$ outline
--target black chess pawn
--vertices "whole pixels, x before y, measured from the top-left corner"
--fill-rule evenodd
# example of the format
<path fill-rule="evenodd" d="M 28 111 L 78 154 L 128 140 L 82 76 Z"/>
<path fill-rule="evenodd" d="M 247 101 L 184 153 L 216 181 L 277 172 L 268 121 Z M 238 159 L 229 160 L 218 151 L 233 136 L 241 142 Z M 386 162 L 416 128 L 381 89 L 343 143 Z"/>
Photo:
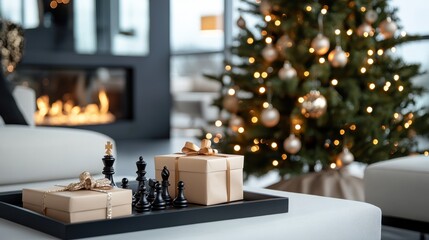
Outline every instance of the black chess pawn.
<path fill-rule="evenodd" d="M 127 178 L 123 178 L 121 182 L 121 188 L 126 189 L 129 187 L 129 180 Z"/>
<path fill-rule="evenodd" d="M 156 181 L 152 179 L 149 179 L 148 184 L 149 188 L 149 192 L 147 198 L 148 201 L 152 203 L 154 200 L 156 196 L 156 189 L 155 187 Z"/>
<path fill-rule="evenodd" d="M 155 199 L 152 204 L 152 210 L 162 210 L 166 209 L 166 204 L 163 198 L 162 197 L 162 187 L 160 183 L 158 182 L 157 181 L 155 185 L 156 191 L 156 195 Z"/>
<path fill-rule="evenodd" d="M 135 211 L 139 213 L 147 211 L 150 211 L 151 207 L 151 205 L 149 201 L 147 200 L 146 195 L 147 194 L 146 187 L 145 185 L 141 185 L 141 189 L 139 190 L 140 194 L 139 199 L 135 205 Z"/>
<path fill-rule="evenodd" d="M 113 166 L 115 161 L 115 159 L 112 155 L 112 150 L 113 146 L 110 141 L 108 141 L 105 146 L 105 155 L 102 159 L 104 166 L 102 173 L 103 174 L 105 175 L 105 178 L 109 179 L 111 182 L 110 186 L 116 187 L 116 184 L 113 178 L 114 170 Z"/>
<path fill-rule="evenodd" d="M 167 206 L 170 206 L 172 201 L 171 197 L 169 193 L 168 187 L 170 186 L 169 182 L 168 178 L 169 180 L 170 173 L 166 166 L 165 165 L 161 173 L 162 181 L 162 196 L 164 200 L 165 201 Z"/>
<path fill-rule="evenodd" d="M 184 208 L 188 207 L 188 202 L 184 195 L 184 182 L 179 180 L 177 190 L 178 188 L 178 194 L 176 198 L 175 198 L 173 202 L 173 206 L 176 208 Z"/>
<path fill-rule="evenodd" d="M 142 156 L 140 156 L 138 161 L 136 163 L 137 169 L 136 174 L 137 172 L 137 176 L 136 180 L 138 181 L 138 185 L 136 190 L 133 196 L 133 204 L 136 204 L 139 199 L 140 193 L 141 185 L 146 185 L 146 181 L 147 181 L 145 176 L 146 172 L 145 170 L 147 163 L 144 161 Z"/>

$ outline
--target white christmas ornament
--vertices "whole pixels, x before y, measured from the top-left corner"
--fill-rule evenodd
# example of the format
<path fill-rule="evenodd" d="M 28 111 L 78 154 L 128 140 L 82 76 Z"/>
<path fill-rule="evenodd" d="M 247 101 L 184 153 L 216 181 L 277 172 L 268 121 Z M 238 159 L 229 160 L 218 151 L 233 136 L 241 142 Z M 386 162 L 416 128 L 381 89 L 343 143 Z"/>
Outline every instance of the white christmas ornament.
<path fill-rule="evenodd" d="M 376 11 L 372 9 L 368 10 L 365 14 L 365 19 L 369 24 L 373 24 L 378 18 L 378 15 Z"/>
<path fill-rule="evenodd" d="M 261 121 L 265 127 L 273 127 L 278 124 L 278 123 L 280 119 L 280 115 L 278 110 L 270 105 L 271 106 L 265 109 L 261 112 Z"/>
<path fill-rule="evenodd" d="M 354 157 L 352 153 L 351 153 L 347 147 L 344 147 L 342 152 L 338 155 L 338 158 L 344 166 L 349 164 L 353 162 L 354 161 Z"/>
<path fill-rule="evenodd" d="M 297 76 L 297 72 L 296 71 L 291 65 L 289 61 L 285 61 L 285 62 L 282 68 L 280 69 L 278 74 L 280 79 L 283 80 L 288 80 L 296 77 Z"/>
<path fill-rule="evenodd" d="M 333 67 L 344 67 L 347 63 L 348 60 L 347 57 L 346 53 L 342 50 L 341 46 L 336 46 L 334 50 L 333 50 L 329 53 L 328 58 L 329 61 Z"/>
<path fill-rule="evenodd" d="M 319 33 L 312 41 L 311 43 L 311 47 L 314 49 L 315 53 L 319 55 L 323 55 L 328 52 L 330 45 L 329 39 L 325 36 L 323 34 Z"/>
<path fill-rule="evenodd" d="M 386 39 L 393 37 L 398 28 L 395 22 L 394 23 L 390 17 L 387 17 L 386 19 L 381 22 L 379 26 L 380 32 Z"/>
<path fill-rule="evenodd" d="M 365 22 L 366 23 L 363 23 L 359 26 L 357 30 L 357 34 L 360 36 L 369 36 L 373 30 L 372 26 Z"/>
<path fill-rule="evenodd" d="M 285 151 L 291 154 L 296 154 L 301 148 L 301 144 L 302 146 L 300 139 L 295 136 L 294 134 L 290 134 L 288 138 L 286 138 L 283 144 Z"/>
<path fill-rule="evenodd" d="M 238 111 L 238 106 L 239 102 L 237 97 L 235 96 L 230 95 L 226 95 L 223 100 L 222 105 L 223 103 L 223 108 L 227 110 L 228 112 L 235 113 Z"/>
<path fill-rule="evenodd" d="M 278 56 L 278 52 L 277 51 L 272 45 L 273 44 L 267 44 L 267 45 L 262 51 L 262 55 L 265 60 L 269 62 L 273 62 Z"/>
<path fill-rule="evenodd" d="M 244 121 L 242 118 L 234 114 L 234 115 L 231 116 L 229 123 L 229 127 L 235 132 L 237 132 L 240 127 L 243 127 Z"/>

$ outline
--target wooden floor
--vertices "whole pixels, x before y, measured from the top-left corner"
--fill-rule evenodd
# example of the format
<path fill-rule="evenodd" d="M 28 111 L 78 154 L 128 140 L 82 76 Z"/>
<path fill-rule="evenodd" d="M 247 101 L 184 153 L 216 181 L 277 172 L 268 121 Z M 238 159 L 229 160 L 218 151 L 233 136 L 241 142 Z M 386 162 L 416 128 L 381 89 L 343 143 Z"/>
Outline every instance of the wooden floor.
<path fill-rule="evenodd" d="M 197 144 L 199 144 L 195 138 L 189 137 L 190 138 L 182 137 L 180 138 L 173 138 L 169 140 L 151 140 L 153 141 L 145 140 L 116 140 L 117 146 L 117 153 L 115 170 L 117 175 L 134 176 L 136 171 L 136 167 L 135 163 L 138 159 L 141 155 L 147 163 L 146 171 L 147 171 L 146 177 L 150 178 L 155 176 L 153 158 L 157 155 L 167 154 L 179 152 L 186 141 L 191 141 Z M 382 228 L 381 240 L 420 240 L 420 234 L 421 233 L 384 226 Z M 429 239 L 429 234 L 426 234 L 426 239 Z M 251 184 L 256 184 L 254 180 Z"/>

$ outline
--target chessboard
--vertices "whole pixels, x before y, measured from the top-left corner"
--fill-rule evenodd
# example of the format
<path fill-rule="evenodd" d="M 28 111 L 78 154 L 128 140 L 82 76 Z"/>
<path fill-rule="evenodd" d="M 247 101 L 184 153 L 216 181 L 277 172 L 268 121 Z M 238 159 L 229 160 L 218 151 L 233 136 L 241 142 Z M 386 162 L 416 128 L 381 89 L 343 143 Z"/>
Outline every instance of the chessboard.
<path fill-rule="evenodd" d="M 89 237 L 153 229 L 200 223 L 226 220 L 275 214 L 288 212 L 289 198 L 244 191 L 244 200 L 215 205 L 206 206 L 190 204 L 185 208 L 181 208 L 169 207 L 162 210 L 138 212 L 134 209 L 132 214 L 125 217 L 68 224 L 58 221 L 32 211 L 22 208 L 22 194 L 20 190 L 14 192 L 0 193 L 0 217 L 8 220 L 63 239 L 69 239 Z M 137 182 L 132 182 L 131 185 L 137 185 Z"/>

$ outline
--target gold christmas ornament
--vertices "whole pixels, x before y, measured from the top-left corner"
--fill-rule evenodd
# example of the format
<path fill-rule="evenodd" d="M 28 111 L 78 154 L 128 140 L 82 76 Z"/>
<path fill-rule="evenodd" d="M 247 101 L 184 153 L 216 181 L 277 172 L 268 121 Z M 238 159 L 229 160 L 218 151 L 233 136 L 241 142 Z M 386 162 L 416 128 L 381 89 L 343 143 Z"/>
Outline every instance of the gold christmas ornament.
<path fill-rule="evenodd" d="M 261 0 L 259 7 L 260 12 L 264 15 L 269 15 L 271 10 L 271 4 L 266 0 Z"/>
<path fill-rule="evenodd" d="M 273 127 L 277 125 L 280 119 L 280 115 L 278 110 L 271 105 L 268 108 L 264 109 L 261 113 L 261 121 L 264 126 L 269 127 Z"/>
<path fill-rule="evenodd" d="M 357 31 L 356 31 L 359 36 L 366 36 L 364 37 L 370 36 L 373 31 L 373 29 L 371 25 L 365 22 L 366 23 L 362 23 L 358 28 Z"/>
<path fill-rule="evenodd" d="M 262 55 L 265 60 L 269 62 L 273 62 L 278 57 L 278 53 L 276 49 L 271 45 L 273 44 L 267 44 L 267 45 L 262 51 Z"/>
<path fill-rule="evenodd" d="M 365 14 L 365 19 L 369 24 L 373 24 L 378 18 L 378 14 L 375 10 L 372 9 L 368 10 Z"/>
<path fill-rule="evenodd" d="M 235 96 L 230 95 L 226 95 L 223 99 L 223 100 L 222 104 L 224 109 L 231 113 L 236 113 L 238 110 L 239 101 L 237 97 Z"/>
<path fill-rule="evenodd" d="M 347 63 L 348 60 L 347 57 L 346 53 L 342 50 L 341 46 L 336 46 L 334 50 L 333 50 L 329 53 L 328 58 L 329 61 L 333 67 L 344 67 Z"/>
<path fill-rule="evenodd" d="M 345 166 L 353 162 L 354 161 L 354 157 L 352 153 L 351 153 L 347 147 L 344 147 L 342 152 L 338 155 L 338 159 L 341 163 L 341 166 Z M 337 164 L 338 166 L 338 163 Z"/>
<path fill-rule="evenodd" d="M 237 21 L 237 26 L 241 28 L 242 29 L 246 28 L 246 23 L 243 17 L 241 16 L 240 15 Z"/>
<path fill-rule="evenodd" d="M 300 139 L 295 136 L 294 134 L 290 134 L 288 138 L 286 138 L 283 144 L 285 151 L 291 154 L 296 154 L 300 150 L 302 145 Z"/>
<path fill-rule="evenodd" d="M 287 34 L 285 34 L 278 39 L 276 43 L 276 47 L 279 52 L 283 52 L 288 48 L 292 47 L 293 46 L 293 42 Z"/>
<path fill-rule="evenodd" d="M 320 33 L 318 33 L 318 35 L 313 39 L 311 43 L 311 47 L 314 49 L 315 53 L 319 55 L 323 55 L 329 51 L 330 45 L 329 39 L 327 37 Z"/>
<path fill-rule="evenodd" d="M 393 37 L 398 28 L 395 22 L 394 23 L 390 17 L 388 17 L 380 23 L 379 28 L 380 32 L 386 39 L 391 38 Z"/>
<path fill-rule="evenodd" d="M 229 127 L 235 132 L 237 132 L 240 127 L 243 127 L 244 121 L 242 118 L 234 114 L 234 115 L 231 116 L 229 123 Z"/>
<path fill-rule="evenodd" d="M 327 108 L 327 102 L 326 98 L 318 91 L 316 90 L 312 90 L 302 98 L 304 98 L 304 100 L 301 106 L 301 112 L 305 117 L 310 118 L 318 118 L 324 114 L 326 112 Z"/>
<path fill-rule="evenodd" d="M 297 76 L 297 72 L 296 71 L 291 65 L 289 61 L 285 61 L 284 65 L 283 66 L 279 71 L 278 74 L 280 79 L 283 80 L 289 80 L 296 77 Z"/>

